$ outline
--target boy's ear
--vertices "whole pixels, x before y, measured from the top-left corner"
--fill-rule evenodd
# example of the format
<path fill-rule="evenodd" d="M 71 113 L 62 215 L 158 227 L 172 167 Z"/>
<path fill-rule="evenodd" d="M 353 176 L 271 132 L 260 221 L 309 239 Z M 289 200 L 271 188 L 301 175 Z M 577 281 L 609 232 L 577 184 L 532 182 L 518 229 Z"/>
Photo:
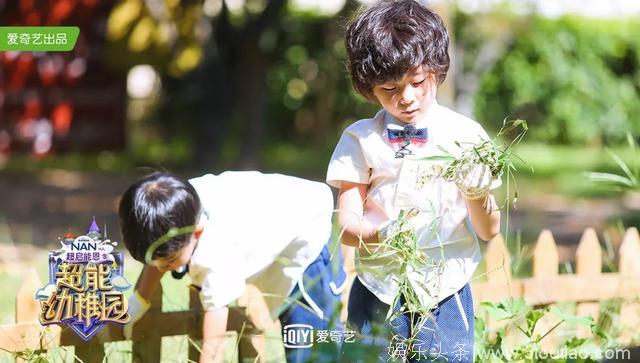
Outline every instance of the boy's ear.
<path fill-rule="evenodd" d="M 204 230 L 204 226 L 200 225 L 199 224 L 196 228 L 196 230 L 194 232 L 194 237 L 197 239 L 195 240 L 199 240 L 200 237 Z"/>

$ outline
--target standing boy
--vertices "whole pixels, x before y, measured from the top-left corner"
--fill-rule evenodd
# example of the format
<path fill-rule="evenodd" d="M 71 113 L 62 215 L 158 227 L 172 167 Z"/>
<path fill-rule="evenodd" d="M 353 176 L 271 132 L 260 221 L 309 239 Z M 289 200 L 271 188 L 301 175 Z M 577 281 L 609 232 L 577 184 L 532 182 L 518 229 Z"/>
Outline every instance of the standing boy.
<path fill-rule="evenodd" d="M 414 338 L 405 358 L 410 361 L 442 359 L 450 361 L 473 361 L 473 304 L 469 282 L 481 257 L 476 235 L 487 241 L 499 233 L 500 215 L 490 191 L 500 185 L 500 180 L 493 180 L 486 165 L 477 165 L 452 183 L 441 177 L 443 166 L 440 162 L 425 160 L 425 157 L 442 155 L 444 150 L 457 156 L 466 148 L 489 138 L 478 123 L 438 104 L 435 99 L 437 88 L 445 79 L 449 67 L 448 32 L 439 16 L 413 0 L 382 1 L 358 13 L 348 25 L 346 32 L 347 66 L 354 88 L 367 99 L 380 104 L 383 108 L 373 118 L 357 121 L 344 131 L 332 156 L 327 173 L 327 183 L 339 189 L 338 204 L 339 222 L 344 231 L 343 243 L 357 247 L 356 265 L 357 273 L 349 298 L 348 322 L 366 338 L 376 325 L 386 326 L 393 336 L 404 339 Z M 398 293 L 398 262 L 388 258 L 368 259 L 367 254 L 394 236 L 402 224 L 397 219 L 401 210 L 414 216 L 409 221 L 417 236 L 419 248 L 429 257 L 430 263 L 413 272 L 414 288 L 423 306 L 433 307 L 426 323 L 420 327 L 415 324 L 416 319 L 408 314 L 395 314 L 390 321 L 386 321 L 388 310 L 397 311 L 401 306 L 390 306 Z M 381 353 L 381 360 L 397 357 L 390 348 Z"/>
<path fill-rule="evenodd" d="M 327 329 L 334 315 L 346 277 L 342 269 L 339 251 L 332 262 L 328 247 L 332 227 L 333 197 L 329 188 L 323 184 L 283 175 L 254 172 L 226 172 L 219 175 L 208 174 L 188 181 L 170 173 L 157 172 L 139 179 L 124 194 L 119 205 L 119 218 L 124 244 L 135 259 L 146 264 L 130 302 L 131 324 L 141 317 L 149 306 L 148 301 L 164 272 L 187 269 L 194 284 L 199 290 L 204 313 L 203 324 L 203 346 L 201 361 L 221 361 L 220 347 L 227 327 L 228 305 L 243 294 L 247 283 L 253 284 L 265 294 L 265 300 L 273 317 L 279 317 L 283 327 L 290 324 L 307 324 L 317 329 Z M 310 349 L 287 349 L 287 362 L 303 362 L 309 357 Z M 298 300 L 291 304 L 289 297 Z M 261 322 L 254 322 L 258 328 Z"/>

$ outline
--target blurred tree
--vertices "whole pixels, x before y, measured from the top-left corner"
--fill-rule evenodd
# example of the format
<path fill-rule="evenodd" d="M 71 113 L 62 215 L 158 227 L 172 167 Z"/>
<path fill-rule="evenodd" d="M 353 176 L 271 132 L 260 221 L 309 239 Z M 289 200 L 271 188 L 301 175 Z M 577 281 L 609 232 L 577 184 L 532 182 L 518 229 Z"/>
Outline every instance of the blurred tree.
<path fill-rule="evenodd" d="M 466 13 L 456 0 L 455 7 L 450 11 L 452 20 L 451 31 L 452 35 L 455 40 L 452 51 L 453 57 L 452 70 L 455 74 L 455 110 L 471 117 L 474 113 L 473 106 L 473 99 L 480 87 L 483 76 L 493 68 L 496 63 L 501 59 L 514 39 L 529 29 L 534 16 L 533 9 L 519 16 L 515 16 L 509 2 L 494 6 L 488 11 L 480 16 L 475 13 Z M 493 125 L 494 130 L 499 129 L 502 119 L 497 120 L 481 120 Z"/>
<path fill-rule="evenodd" d="M 277 158 L 282 155 L 281 148 L 314 150 L 315 159 L 326 153 L 346 124 L 359 116 L 370 116 L 377 108 L 353 92 L 344 67 L 343 25 L 346 17 L 360 4 L 355 0 L 348 0 L 336 15 L 298 10 L 285 0 L 271 1 L 250 0 L 244 1 L 158 1 L 122 0 L 116 4 L 109 20 L 108 35 L 111 42 L 109 54 L 110 63 L 124 69 L 143 63 L 152 65 L 161 73 L 162 93 L 159 105 L 150 121 L 160 127 L 167 142 L 177 137 L 188 139 L 191 144 L 197 166 L 254 168 L 263 165 L 263 158 Z"/>
<path fill-rule="evenodd" d="M 195 161 L 200 166 L 214 166 L 218 158 L 225 141 L 237 128 L 243 137 L 241 141 L 244 146 L 242 161 L 247 166 L 255 165 L 258 152 L 261 148 L 264 129 L 265 77 L 268 66 L 265 50 L 261 43 L 265 33 L 282 15 L 286 0 L 259 1 L 253 0 L 244 2 L 240 8 L 230 9 L 228 3 L 223 1 L 157 1 L 123 0 L 115 7 L 110 20 L 110 32 L 113 42 L 112 61 L 127 66 L 143 62 L 152 64 L 161 72 L 164 89 L 164 101 L 157 115 L 166 127 L 169 135 L 179 132 L 188 132 L 193 141 Z M 132 59 L 121 59 L 122 50 L 136 54 Z"/>
<path fill-rule="evenodd" d="M 142 63 L 152 64 L 162 75 L 162 98 L 156 113 L 151 116 L 153 122 L 162 126 L 167 141 L 179 136 L 192 142 L 196 162 L 199 166 L 252 168 L 275 164 L 277 169 L 287 168 L 285 158 L 295 164 L 321 173 L 341 131 L 355 119 L 372 116 L 379 107 L 367 101 L 353 92 L 344 64 L 345 54 L 343 33 L 345 20 L 361 3 L 356 0 L 346 0 L 337 14 L 298 9 L 285 0 L 273 1 L 250 0 L 228 1 L 162 1 L 122 0 L 115 7 L 109 22 L 111 45 L 111 62 L 127 68 Z"/>

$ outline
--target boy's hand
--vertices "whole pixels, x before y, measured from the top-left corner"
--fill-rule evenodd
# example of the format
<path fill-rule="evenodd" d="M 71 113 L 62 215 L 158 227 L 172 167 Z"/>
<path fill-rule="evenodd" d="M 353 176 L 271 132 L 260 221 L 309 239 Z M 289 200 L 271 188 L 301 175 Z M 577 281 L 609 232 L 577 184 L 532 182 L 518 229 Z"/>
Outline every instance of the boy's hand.
<path fill-rule="evenodd" d="M 132 332 L 133 326 L 145 313 L 150 307 L 150 302 L 145 299 L 141 296 L 137 290 L 128 298 L 129 303 L 129 307 L 128 312 L 130 316 L 130 321 L 123 328 L 123 332 L 125 339 L 129 340 L 132 336 Z"/>
<path fill-rule="evenodd" d="M 484 164 L 477 164 L 472 167 L 459 173 L 456 178 L 455 182 L 462 195 L 467 199 L 472 200 L 485 199 L 489 193 L 492 182 L 492 177 L 491 172 L 488 166 Z"/>

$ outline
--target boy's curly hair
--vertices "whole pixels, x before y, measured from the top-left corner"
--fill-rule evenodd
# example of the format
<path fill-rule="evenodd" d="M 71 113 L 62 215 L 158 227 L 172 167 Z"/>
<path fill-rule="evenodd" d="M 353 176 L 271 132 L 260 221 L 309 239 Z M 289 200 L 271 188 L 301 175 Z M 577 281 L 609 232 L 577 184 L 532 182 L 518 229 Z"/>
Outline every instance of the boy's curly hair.
<path fill-rule="evenodd" d="M 434 74 L 439 85 L 444 81 L 451 62 L 448 54 L 449 36 L 446 28 L 440 16 L 413 0 L 386 0 L 368 8 L 361 8 L 347 25 L 346 32 L 347 68 L 355 90 L 369 100 L 374 100 L 373 89 L 376 85 L 400 79 L 410 69 L 417 66 L 425 66 L 428 71 Z"/>

